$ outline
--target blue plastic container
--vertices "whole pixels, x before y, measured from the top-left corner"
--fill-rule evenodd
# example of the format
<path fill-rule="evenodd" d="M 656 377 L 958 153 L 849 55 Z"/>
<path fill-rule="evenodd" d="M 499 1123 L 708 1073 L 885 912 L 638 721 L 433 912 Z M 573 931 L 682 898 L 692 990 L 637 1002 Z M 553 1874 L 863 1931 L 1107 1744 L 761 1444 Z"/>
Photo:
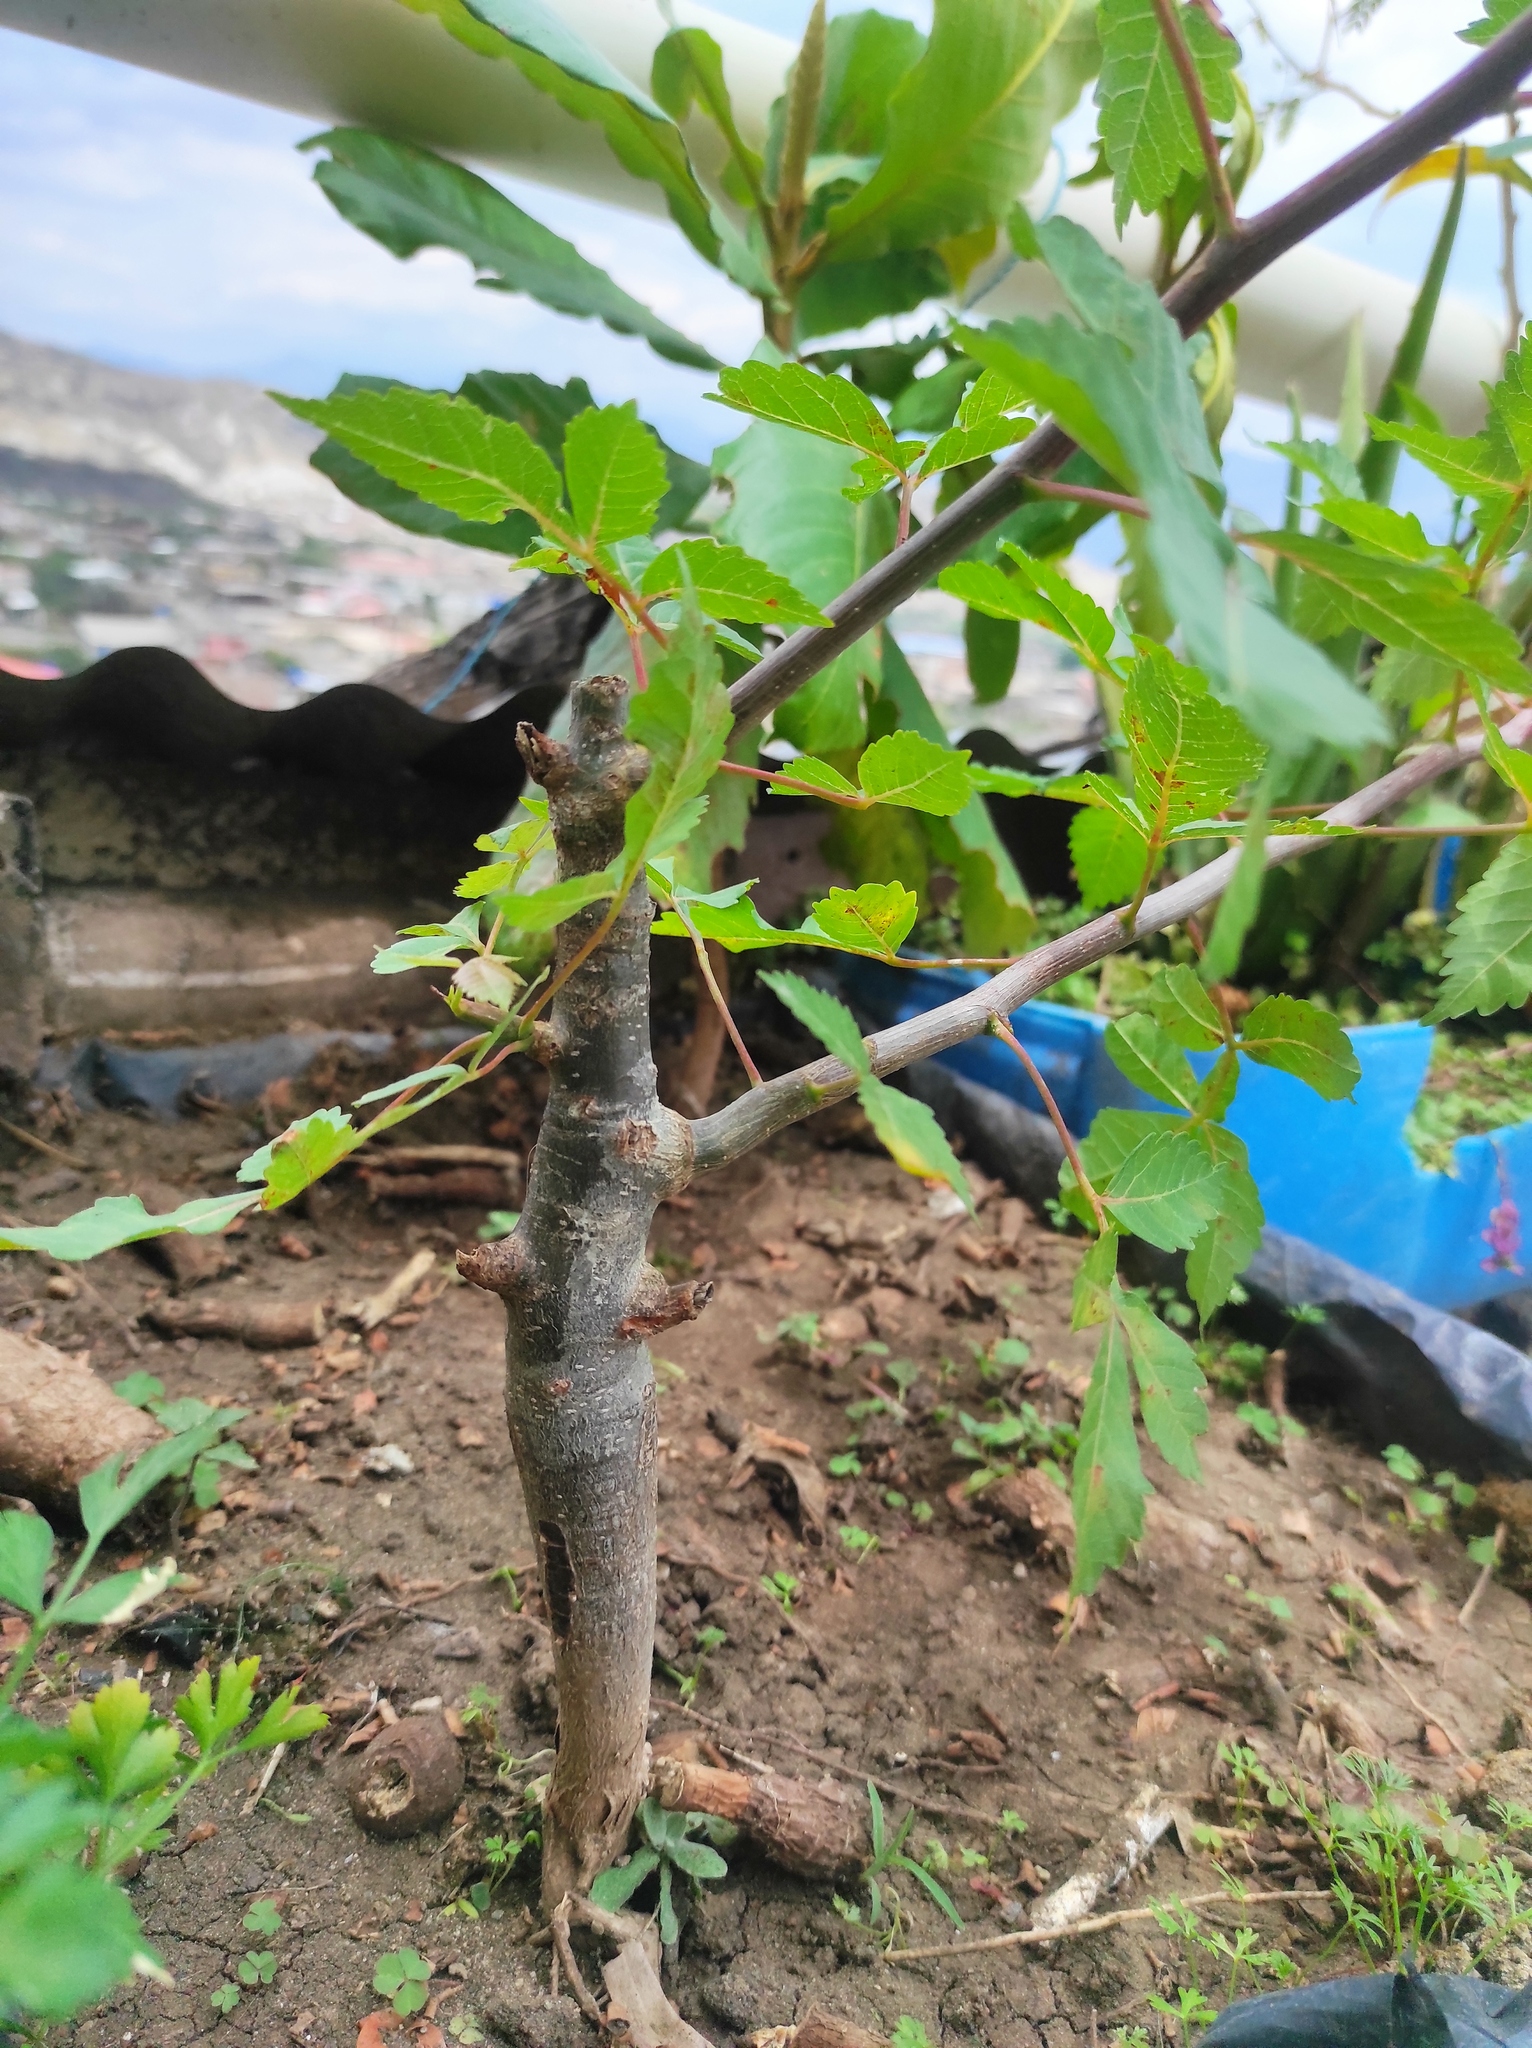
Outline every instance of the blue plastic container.
<path fill-rule="evenodd" d="M 1245 1141 L 1268 1221 L 1438 1308 L 1460 1308 L 1528 1285 L 1518 1250 L 1515 1267 L 1496 1263 L 1485 1237 L 1492 1210 L 1508 1201 L 1523 1213 L 1532 1194 L 1532 1123 L 1457 1141 L 1450 1175 L 1420 1167 L 1402 1136 L 1428 1069 L 1435 1032 L 1415 1022 L 1357 1027 L 1349 1033 L 1362 1070 L 1353 1101 L 1326 1104 L 1295 1077 L 1246 1061 L 1227 1124 Z M 1083 1135 L 1101 1107 L 1166 1108 L 1129 1084 L 1107 1055 L 1103 1041 L 1108 1019 L 1066 1006 L 1035 1000 L 1013 1012 L 1011 1025 L 1038 1065 L 1070 1129 Z M 847 992 L 880 1027 L 902 1021 L 984 983 L 981 973 L 944 969 L 910 973 L 872 963 L 846 962 Z M 939 1054 L 941 1063 L 1040 1112 L 1043 1106 L 1025 1070 L 1001 1040 L 983 1036 Z M 1214 1055 L 1192 1055 L 1192 1066 L 1205 1072 Z"/>

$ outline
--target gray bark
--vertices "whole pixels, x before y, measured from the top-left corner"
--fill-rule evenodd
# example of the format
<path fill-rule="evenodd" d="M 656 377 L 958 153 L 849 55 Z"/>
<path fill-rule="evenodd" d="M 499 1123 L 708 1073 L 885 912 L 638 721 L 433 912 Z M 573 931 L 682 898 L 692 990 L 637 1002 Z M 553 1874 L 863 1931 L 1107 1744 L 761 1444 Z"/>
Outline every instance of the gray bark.
<path fill-rule="evenodd" d="M 525 1207 L 511 1239 L 458 1256 L 465 1277 L 502 1295 L 507 1312 L 507 1416 L 539 1559 L 559 1693 L 558 1749 L 544 1814 L 543 1897 L 550 1911 L 567 1891 L 582 1892 L 622 1849 L 647 1776 L 647 1728 L 655 1603 L 656 1411 L 647 1335 L 699 1312 L 711 1288 L 669 1288 L 644 1254 L 657 1202 L 690 1170 L 686 1122 L 659 1104 L 649 1041 L 649 897 L 641 882 L 623 907 L 608 937 L 561 987 L 538 1045 L 551 1070 L 550 1095 L 530 1167 Z M 644 779 L 648 756 L 625 738 L 626 684 L 606 676 L 576 685 L 567 747 L 523 727 L 520 741 L 530 772 L 548 793 L 562 876 L 599 870 L 622 848 L 624 802 Z M 599 927 L 609 906 L 599 903 L 559 927 L 558 966 L 562 968 Z"/>

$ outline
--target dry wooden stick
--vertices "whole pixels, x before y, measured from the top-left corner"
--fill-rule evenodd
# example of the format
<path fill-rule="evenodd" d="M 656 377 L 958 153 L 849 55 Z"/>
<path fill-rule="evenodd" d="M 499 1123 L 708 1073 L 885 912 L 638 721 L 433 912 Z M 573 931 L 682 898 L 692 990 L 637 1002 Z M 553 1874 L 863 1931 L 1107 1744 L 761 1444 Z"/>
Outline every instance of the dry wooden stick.
<path fill-rule="evenodd" d="M 930 1815 L 976 1822 L 992 1831 L 1000 1825 L 996 1816 L 962 1802 L 933 1799 L 875 1776 L 870 1773 L 829 1759 L 792 1737 L 771 1729 L 750 1731 L 752 1739 L 756 1737 L 792 1751 L 821 1768 L 860 1785 L 870 1784 L 889 1797 L 904 1799 L 920 1811 Z M 728 1724 L 680 1702 L 657 1698 L 654 1704 L 687 1716 L 723 1735 L 739 1737 L 740 1733 Z M 723 1753 L 758 1770 L 764 1767 L 740 1747 L 721 1742 Z"/>
<path fill-rule="evenodd" d="M 1494 1545 L 1491 1558 L 1481 1569 L 1478 1579 L 1458 1615 L 1457 1626 L 1465 1632 L 1470 1628 L 1474 1612 L 1492 1577 L 1502 1551 L 1508 1527 L 1503 1521 L 1496 1524 L 1493 1541 Z"/>
<path fill-rule="evenodd" d="M 1155 1918 L 1155 1906 L 1123 1910 L 1086 1919 L 1058 1929 L 1026 1929 L 974 1942 L 884 1952 L 881 1959 L 892 1964 L 944 1958 L 1015 1947 L 1041 1945 L 1101 1931 L 1124 1924 Z M 1183 1908 L 1221 1902 L 1241 1906 L 1302 1899 L 1323 1899 L 1329 1894 L 1321 1888 L 1299 1888 L 1288 1891 L 1273 1891 L 1238 1895 L 1222 1889 L 1174 1901 Z"/>

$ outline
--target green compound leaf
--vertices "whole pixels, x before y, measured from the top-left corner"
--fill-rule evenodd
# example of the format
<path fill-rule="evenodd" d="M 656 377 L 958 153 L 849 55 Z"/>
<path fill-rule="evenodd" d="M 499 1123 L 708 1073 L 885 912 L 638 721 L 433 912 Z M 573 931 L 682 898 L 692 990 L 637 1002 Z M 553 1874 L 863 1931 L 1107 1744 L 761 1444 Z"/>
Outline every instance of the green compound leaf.
<path fill-rule="evenodd" d="M 855 891 L 836 887 L 811 907 L 810 922 L 832 943 L 892 957 L 913 927 L 919 909 L 915 893 L 898 881 L 862 884 Z"/>
<path fill-rule="evenodd" d="M 863 1078 L 871 1077 L 871 1059 L 851 1011 L 835 997 L 813 986 L 796 973 L 782 972 L 762 972 L 759 977 L 790 1013 L 826 1047 L 829 1052 Z"/>
<path fill-rule="evenodd" d="M 649 534 L 669 482 L 658 437 L 638 419 L 636 400 L 624 404 L 589 409 L 574 416 L 565 432 L 563 447 L 564 482 L 574 520 L 588 550 Z"/>
<path fill-rule="evenodd" d="M 1115 1284 L 1120 1237 L 1114 1230 L 1106 1229 L 1093 1241 L 1077 1269 L 1073 1290 L 1071 1328 L 1079 1330 L 1099 1324 L 1110 1312 L 1113 1288 Z"/>
<path fill-rule="evenodd" d="M 1115 222 L 1119 235 L 1134 205 L 1149 216 L 1175 192 L 1183 174 L 1206 176 L 1195 121 L 1152 0 L 1101 0 L 1098 15 L 1102 44 L 1101 69 L 1096 92 L 1103 148 L 1114 177 Z M 1176 11 L 1197 72 L 1207 110 L 1214 121 L 1231 122 L 1237 109 L 1232 73 L 1240 57 L 1239 44 L 1220 32 L 1196 5 L 1177 5 Z"/>
<path fill-rule="evenodd" d="M 1197 1101 L 1199 1084 L 1179 1043 L 1150 1016 L 1137 1013 L 1107 1025 L 1104 1047 L 1116 1066 L 1132 1084 L 1164 1102 L 1191 1113 Z"/>
<path fill-rule="evenodd" d="M 871 398 L 847 378 L 834 374 L 826 375 L 796 363 L 772 364 L 758 360 L 721 371 L 716 401 L 763 420 L 795 428 L 854 449 L 878 462 L 889 476 L 902 469 L 895 434 Z"/>
<path fill-rule="evenodd" d="M 205 1669 L 197 1674 L 185 1693 L 175 1701 L 174 1712 L 191 1734 L 202 1757 L 207 1757 L 246 1719 L 251 1707 L 261 1659 L 255 1656 L 238 1662 L 226 1661 L 220 1669 L 215 1698 L 211 1673 Z"/>
<path fill-rule="evenodd" d="M 1440 568 L 1384 559 L 1364 551 L 1308 535 L 1279 532 L 1249 536 L 1250 541 L 1297 563 L 1305 571 L 1306 585 L 1300 596 L 1300 615 L 1310 612 L 1322 625 L 1333 610 L 1346 623 L 1397 649 L 1439 658 L 1455 668 L 1467 669 L 1495 686 L 1523 694 L 1528 675 L 1520 660 L 1520 645 L 1511 629 L 1462 591 L 1456 578 Z"/>
<path fill-rule="evenodd" d="M 862 791 L 874 800 L 939 816 L 952 816 L 964 809 L 973 793 L 967 771 L 969 756 L 965 750 L 946 748 L 911 730 L 898 730 L 875 741 L 863 752 L 857 768 Z"/>
<path fill-rule="evenodd" d="M 1153 1490 L 1143 1475 L 1134 1423 L 1127 1342 L 1120 1317 L 1113 1313 L 1107 1318 L 1085 1401 L 1073 1469 L 1072 1502 L 1076 1534 L 1075 1561 L 1071 1592 L 1087 1594 L 1095 1589 L 1106 1570 L 1121 1565 L 1129 1546 L 1143 1534 L 1143 1501 Z"/>
<path fill-rule="evenodd" d="M 1200 1482 L 1202 1476 L 1194 1439 L 1208 1430 L 1208 1413 L 1203 1397 L 1206 1382 L 1187 1343 L 1154 1314 L 1142 1297 L 1127 1292 L 1113 1282 L 1113 1312 L 1121 1321 L 1139 1388 L 1141 1413 L 1147 1434 L 1168 1463 L 1186 1478 Z"/>
<path fill-rule="evenodd" d="M 555 311 L 576 318 L 599 318 L 615 333 L 641 336 L 664 358 L 699 369 L 716 368 L 715 359 L 628 294 L 572 245 L 524 212 L 489 182 L 429 151 L 361 128 L 337 128 L 310 139 L 302 148 L 329 150 L 329 159 L 316 164 L 314 178 L 341 216 L 403 260 L 428 247 L 446 247 L 468 258 L 483 285 L 529 296 Z"/>
<path fill-rule="evenodd" d="M 957 1193 L 971 1215 L 975 1210 L 966 1177 L 930 1107 L 924 1103 L 868 1074 L 858 1087 L 857 1098 L 881 1142 L 904 1171 L 922 1179 L 942 1179 Z"/>
<path fill-rule="evenodd" d="M 705 790 L 726 750 L 733 719 L 712 628 L 703 624 L 694 599 L 686 598 L 679 622 L 671 629 L 666 654 L 649 669 L 649 688 L 632 699 L 627 736 L 647 749 L 652 763 L 647 781 L 626 805 L 623 863 L 628 874 L 637 874 L 648 860 L 670 851 L 693 831 L 706 805 Z"/>
<path fill-rule="evenodd" d="M 689 579 L 698 607 L 709 616 L 745 623 L 824 626 L 831 621 L 788 580 L 738 546 L 704 537 L 679 541 L 661 551 L 643 574 L 639 589 L 643 597 L 661 599 L 680 594 Z"/>
<path fill-rule="evenodd" d="M 1360 1066 L 1348 1035 L 1333 1015 L 1304 1000 L 1287 995 L 1276 995 L 1263 1000 L 1246 1016 L 1239 1044 L 1242 1052 L 1259 1063 L 1296 1075 L 1327 1101 L 1350 1097 L 1361 1077 Z"/>
<path fill-rule="evenodd" d="M 38 1251 L 61 1260 L 87 1260 L 113 1248 L 180 1230 L 197 1236 L 219 1232 L 260 1198 L 254 1193 L 198 1198 L 162 1215 L 151 1215 L 136 1195 L 105 1197 L 56 1225 L 0 1229 L 0 1250 Z"/>
<path fill-rule="evenodd" d="M 53 1556 L 54 1542 L 52 1529 L 40 1515 L 13 1510 L 0 1513 L 0 1597 L 35 1619 L 42 1611 L 45 1598 L 45 1578 Z"/>
<path fill-rule="evenodd" d="M 1436 1023 L 1474 1011 L 1487 1016 L 1505 1008 L 1521 1006 L 1532 992 L 1532 834 L 1523 834 L 1504 847 L 1482 879 L 1464 893 L 1446 940 L 1447 959 L 1441 993 L 1423 1022 Z"/>
<path fill-rule="evenodd" d="M 262 1182 L 261 1208 L 271 1210 L 290 1201 L 330 1169 L 362 1140 L 346 1111 L 334 1107 L 322 1109 L 290 1125 L 287 1130 L 244 1160 L 235 1175 L 241 1183 Z"/>
<path fill-rule="evenodd" d="M 451 34 L 483 56 L 512 58 L 529 82 L 575 118 L 599 125 L 617 161 L 635 177 L 657 183 L 664 193 L 672 219 L 707 262 L 719 264 L 721 252 L 709 202 L 698 183 L 679 130 L 656 103 L 540 0 L 404 0 L 415 12 L 435 14 Z"/>
<path fill-rule="evenodd" d="M 497 521 L 514 508 L 531 515 L 562 544 L 574 544 L 573 532 L 560 530 L 560 479 L 552 461 L 520 425 L 489 415 L 462 398 L 395 385 L 385 392 L 364 390 L 312 402 L 273 394 L 288 411 L 318 426 L 376 470 L 433 505 L 471 521 Z"/>
<path fill-rule="evenodd" d="M 1458 32 L 1459 39 L 1469 44 L 1482 47 L 1489 43 L 1524 12 L 1532 0 L 1486 0 L 1484 15 Z"/>

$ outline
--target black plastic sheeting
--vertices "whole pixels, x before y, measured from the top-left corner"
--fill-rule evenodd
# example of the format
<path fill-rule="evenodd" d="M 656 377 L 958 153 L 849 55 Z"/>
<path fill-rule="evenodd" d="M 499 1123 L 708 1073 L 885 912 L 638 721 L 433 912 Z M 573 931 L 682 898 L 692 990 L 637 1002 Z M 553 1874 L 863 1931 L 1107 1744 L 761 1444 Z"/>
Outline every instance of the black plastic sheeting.
<path fill-rule="evenodd" d="M 192 1112 L 192 1096 L 238 1107 L 252 1106 L 273 1081 L 300 1076 L 319 1052 L 342 1041 L 364 1057 L 379 1060 L 398 1048 L 403 1060 L 418 1056 L 420 1066 L 429 1065 L 434 1054 L 462 1041 L 462 1029 L 445 1027 L 410 1034 L 407 1042 L 385 1031 L 284 1033 L 251 1040 L 183 1048 L 143 1049 L 96 1037 L 68 1047 L 47 1047 L 35 1076 L 36 1086 L 48 1090 L 67 1088 L 80 1110 L 128 1109 L 167 1121 Z"/>
<path fill-rule="evenodd" d="M 0 751 L 24 750 L 80 739 L 97 748 L 150 756 L 194 768 L 218 768 L 258 759 L 346 781 L 382 781 L 405 770 L 428 781 L 515 795 L 525 778 L 514 735 L 521 719 L 543 724 L 564 696 L 565 678 L 522 689 L 484 717 L 465 724 L 430 717 L 393 693 L 366 683 L 342 685 L 283 711 L 257 711 L 226 698 L 193 664 L 168 649 L 145 647 L 116 651 L 75 675 L 50 682 L 25 681 L 0 671 Z"/>
<path fill-rule="evenodd" d="M 1265 1994 L 1232 2004 L 1201 2039 L 1201 2048 L 1532 2048 L 1532 1986 L 1516 1990 L 1469 1976 L 1421 1975 L 1410 1972 L 1335 1980 L 1302 1989 Z"/>
<path fill-rule="evenodd" d="M 1467 1475 L 1493 1469 L 1532 1469 L 1532 1359 L 1499 1336 L 1423 1303 L 1306 1242 L 1270 1227 L 1242 1281 L 1249 1300 L 1226 1314 L 1250 1338 L 1287 1351 L 1289 1392 L 1342 1408 L 1361 1437 L 1376 1449 L 1397 1441 L 1417 1451 L 1434 1469 L 1448 1464 Z M 969 1156 L 1039 1211 L 1056 1192 L 1063 1145 L 1048 1120 L 934 1062 L 921 1062 L 894 1078 L 930 1106 L 948 1131 L 962 1137 Z M 1138 1281 L 1181 1283 L 1185 1263 L 1129 1238 L 1123 1258 Z M 1294 1322 L 1290 1311 L 1303 1305 L 1324 1309 L 1323 1323 Z"/>

